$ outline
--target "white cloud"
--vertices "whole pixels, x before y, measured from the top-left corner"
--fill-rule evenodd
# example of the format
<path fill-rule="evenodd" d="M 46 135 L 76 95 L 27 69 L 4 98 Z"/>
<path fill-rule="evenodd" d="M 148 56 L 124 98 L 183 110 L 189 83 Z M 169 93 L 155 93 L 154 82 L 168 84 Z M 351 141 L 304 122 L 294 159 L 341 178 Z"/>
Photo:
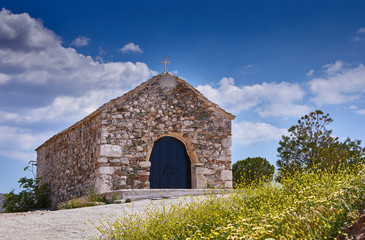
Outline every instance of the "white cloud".
<path fill-rule="evenodd" d="M 238 71 L 242 74 L 246 74 L 250 72 L 255 68 L 257 67 L 252 64 L 248 64 L 250 65 L 247 65 L 243 67 L 239 68 L 239 69 Z"/>
<path fill-rule="evenodd" d="M 270 124 L 262 122 L 253 122 L 244 121 L 240 122 L 233 122 L 232 126 L 233 140 L 234 144 L 245 145 L 249 145 L 256 142 L 263 142 L 273 140 L 279 140 L 282 135 L 287 135 L 287 130 L 278 128 Z"/>
<path fill-rule="evenodd" d="M 66 48 L 61 45 L 60 37 L 50 30 L 44 27 L 42 22 L 31 17 L 27 13 L 21 14 L 14 14 L 3 8 L 0 13 L 0 124 L 0 155 L 9 158 L 27 160 L 34 159 L 34 149 L 51 136 L 62 129 L 49 130 L 52 134 L 36 129 L 49 123 L 54 126 L 71 124 L 90 113 L 112 98 L 119 96 L 156 74 L 145 63 L 137 62 L 110 62 L 104 63 L 78 53 L 74 48 Z M 76 44 L 85 44 L 85 39 Z M 3 89 L 12 89 L 10 94 Z"/>
<path fill-rule="evenodd" d="M 10 11 L 3 9 L 0 13 L 0 83 L 24 82 L 41 85 L 50 86 L 59 90 L 78 92 L 98 88 L 104 88 L 111 85 L 115 88 L 120 87 L 129 88 L 136 85 L 135 81 L 141 82 L 152 76 L 155 72 L 149 69 L 147 65 L 143 63 L 120 62 L 106 63 L 101 63 L 88 56 L 77 53 L 75 49 L 71 48 L 65 48 L 61 45 L 60 38 L 51 31 L 43 27 L 42 23 L 32 18 L 27 14 L 12 14 Z"/>
<path fill-rule="evenodd" d="M 343 62 L 339 60 L 338 59 L 335 63 L 331 64 L 327 64 L 322 67 L 322 68 L 327 69 L 324 71 L 328 74 L 332 75 L 338 73 L 341 69 L 342 71 L 343 63 Z"/>
<path fill-rule="evenodd" d="M 141 53 L 143 52 L 141 48 L 140 49 L 139 45 L 137 45 L 132 42 L 130 42 L 120 49 L 121 52 L 125 53 L 130 52 Z"/>
<path fill-rule="evenodd" d="M 361 34 L 365 33 L 365 28 L 362 28 L 358 29 L 357 33 Z"/>
<path fill-rule="evenodd" d="M 4 84 L 10 80 L 10 77 L 8 75 L 1 73 L 0 74 L 0 84 Z"/>
<path fill-rule="evenodd" d="M 298 85 L 285 82 L 277 83 L 267 83 L 257 84 L 250 86 L 236 86 L 233 78 L 222 78 L 219 83 L 219 87 L 215 88 L 209 85 L 200 85 L 196 88 L 208 98 L 219 105 L 223 108 L 236 114 L 245 111 L 252 109 L 258 112 L 261 117 L 274 116 L 293 116 L 297 117 L 309 112 L 309 106 L 296 104 L 294 102 L 303 100 L 304 92 Z"/>
<path fill-rule="evenodd" d="M 354 112 L 360 115 L 365 115 L 365 109 L 359 109 L 361 110 L 357 110 Z"/>
<path fill-rule="evenodd" d="M 3 8 L 0 12 L 0 43 L 1 49 L 12 49 L 18 51 L 27 52 L 35 50 L 43 49 L 47 47 L 54 47 L 60 44 L 61 42 L 60 38 L 56 34 L 50 30 L 45 28 L 40 20 L 36 20 L 30 17 L 27 13 L 19 14 L 12 14 L 10 11 Z"/>
<path fill-rule="evenodd" d="M 352 38 L 352 41 L 356 42 L 360 42 L 364 40 L 364 38 L 360 38 L 359 36 L 356 36 Z"/>
<path fill-rule="evenodd" d="M 313 69 L 309 70 L 306 74 L 306 76 L 310 76 L 308 77 L 312 76 L 315 71 L 316 70 Z"/>
<path fill-rule="evenodd" d="M 3 156 L 14 159 L 28 162 L 30 160 L 35 160 L 35 154 L 34 149 L 52 135 L 52 133 L 34 133 L 28 129 L 12 127 L 4 126 L 0 126 L 0 156 Z"/>
<path fill-rule="evenodd" d="M 23 123 L 54 122 L 69 123 L 71 124 L 85 117 L 94 111 L 104 103 L 123 94 L 127 90 L 117 89 L 109 89 L 111 90 L 91 91 L 86 94 L 79 97 L 63 96 L 56 97 L 52 103 L 46 106 L 37 108 L 29 109 L 19 113 L 0 112 L 0 123 L 12 122 L 19 123 Z"/>
<path fill-rule="evenodd" d="M 73 40 L 72 45 L 74 45 L 78 47 L 82 47 L 88 45 L 90 40 L 90 38 L 83 36 L 78 36 L 77 38 Z"/>
<path fill-rule="evenodd" d="M 311 91 L 315 96 L 312 100 L 320 105 L 325 104 L 339 104 L 353 101 L 364 97 L 365 89 L 365 69 L 364 65 L 360 64 L 356 67 L 352 68 L 344 68 L 342 61 L 337 61 L 333 64 L 328 64 L 324 66 L 326 75 L 322 78 L 316 78 L 311 80 L 308 84 Z"/>

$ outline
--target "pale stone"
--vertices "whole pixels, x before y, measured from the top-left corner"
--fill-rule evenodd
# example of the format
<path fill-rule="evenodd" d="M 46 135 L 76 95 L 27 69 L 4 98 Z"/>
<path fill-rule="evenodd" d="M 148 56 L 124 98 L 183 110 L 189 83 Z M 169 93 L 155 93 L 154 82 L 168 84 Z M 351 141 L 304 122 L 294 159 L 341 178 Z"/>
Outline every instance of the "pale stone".
<path fill-rule="evenodd" d="M 232 145 L 232 143 L 231 136 L 228 137 L 224 139 L 223 138 L 222 145 L 222 146 L 226 148 L 230 148 Z"/>
<path fill-rule="evenodd" d="M 196 174 L 210 175 L 215 173 L 215 172 L 214 170 L 203 167 L 196 167 Z"/>
<path fill-rule="evenodd" d="M 138 151 L 143 151 L 143 147 L 139 146 L 137 146 L 136 149 Z"/>
<path fill-rule="evenodd" d="M 98 159 L 98 163 L 107 163 L 108 161 L 109 160 L 105 157 L 99 157 Z"/>
<path fill-rule="evenodd" d="M 184 119 L 183 124 L 186 126 L 190 125 L 190 121 L 189 120 L 185 120 Z"/>
<path fill-rule="evenodd" d="M 232 188 L 232 181 L 228 181 L 224 183 L 226 184 L 223 186 L 227 189 L 228 187 L 228 189 L 231 188 Z"/>
<path fill-rule="evenodd" d="M 122 157 L 123 151 L 122 147 L 118 145 L 104 144 L 102 145 L 100 145 L 100 156 L 109 157 Z"/>
<path fill-rule="evenodd" d="M 146 171 L 140 171 L 138 172 L 140 175 L 144 175 L 149 176 L 150 174 L 150 172 Z"/>
<path fill-rule="evenodd" d="M 114 173 L 114 167 L 110 166 L 103 166 L 99 167 L 99 174 L 108 174 L 110 175 Z"/>
<path fill-rule="evenodd" d="M 112 177 L 109 175 L 98 175 L 95 182 L 95 186 L 94 190 L 96 194 L 101 194 L 109 192 L 113 191 L 112 190 Z"/>
<path fill-rule="evenodd" d="M 121 158 L 121 163 L 124 164 L 129 164 L 129 160 L 126 158 Z"/>
<path fill-rule="evenodd" d="M 220 179 L 223 181 L 232 181 L 232 171 L 230 170 L 222 170 L 221 173 Z"/>
<path fill-rule="evenodd" d="M 143 168 L 147 168 L 151 166 L 151 162 L 149 161 L 141 161 L 143 162 L 139 162 L 139 165 Z"/>

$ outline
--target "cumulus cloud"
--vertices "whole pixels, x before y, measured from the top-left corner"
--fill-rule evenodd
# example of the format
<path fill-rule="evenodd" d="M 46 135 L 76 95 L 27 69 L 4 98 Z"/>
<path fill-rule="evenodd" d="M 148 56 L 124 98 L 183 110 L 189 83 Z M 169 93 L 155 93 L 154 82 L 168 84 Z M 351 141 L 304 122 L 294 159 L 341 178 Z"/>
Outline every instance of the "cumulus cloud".
<path fill-rule="evenodd" d="M 137 45 L 132 42 L 130 42 L 120 49 L 120 50 L 122 53 L 133 52 L 137 53 L 141 53 L 144 51 L 138 46 L 140 45 Z"/>
<path fill-rule="evenodd" d="M 103 62 L 79 53 L 73 48 L 67 48 L 62 46 L 61 38 L 52 31 L 44 27 L 42 22 L 33 18 L 26 13 L 20 14 L 14 14 L 3 8 L 0 12 L 0 119 L 1 126 L 0 131 L 0 155 L 10 158 L 17 158 L 24 159 L 33 154 L 33 149 L 49 137 L 48 132 L 44 133 L 40 130 L 33 132 L 23 129 L 24 125 L 32 129 L 32 124 L 38 126 L 43 123 L 52 124 L 63 122 L 72 123 L 82 118 L 109 100 L 119 96 L 156 74 L 156 72 L 150 69 L 144 62 Z M 73 42 L 76 47 L 86 44 L 89 40 L 81 36 Z M 26 149 L 18 146 L 26 146 L 26 143 L 30 144 Z M 55 132 L 61 130 L 57 128 Z"/>
<path fill-rule="evenodd" d="M 365 69 L 364 65 L 360 64 L 356 67 L 352 68 L 346 68 L 341 60 L 336 62 L 332 64 L 326 64 L 323 68 L 325 69 L 325 73 L 324 77 L 312 79 L 308 84 L 312 93 L 316 96 L 311 99 L 319 105 L 326 104 L 339 104 L 344 103 L 351 102 L 358 99 L 364 98 L 365 88 Z"/>
<path fill-rule="evenodd" d="M 36 51 L 50 47 L 54 47 L 58 46 L 61 42 L 60 38 L 52 31 L 45 28 L 40 20 L 36 20 L 30 17 L 28 13 L 18 14 L 12 14 L 10 11 L 3 8 L 0 12 L 0 44 L 2 52 L 7 51 L 18 52 L 22 52 L 23 54 L 27 52 Z M 9 60 L 10 63 L 13 59 L 3 59 L 3 61 Z"/>
<path fill-rule="evenodd" d="M 295 104 L 295 102 L 303 100 L 304 92 L 298 84 L 293 84 L 285 82 L 277 83 L 265 83 L 248 86 L 236 86 L 233 78 L 228 78 L 224 77 L 219 83 L 219 87 L 215 88 L 209 85 L 200 85 L 196 88 L 208 98 L 222 107 L 236 114 L 245 111 L 252 109 L 258 112 L 261 117 L 274 116 L 293 116 L 298 117 L 310 111 L 309 107 L 305 105 Z"/>
<path fill-rule="evenodd" d="M 358 29 L 357 33 L 362 34 L 364 34 L 365 32 L 365 28 L 361 28 L 359 29 Z"/>
<path fill-rule="evenodd" d="M 30 160 L 35 160 L 36 156 L 34 152 L 34 147 L 39 145 L 52 135 L 50 132 L 46 133 L 35 133 L 28 129 L 20 128 L 5 126 L 0 126 L 0 147 L 1 145 L 0 151 L 0 155 L 10 158 L 21 160 L 27 162 Z"/>
<path fill-rule="evenodd" d="M 309 70 L 306 74 L 306 76 L 310 76 L 308 77 L 312 76 L 315 71 L 313 70 L 315 69 L 313 69 Z"/>
<path fill-rule="evenodd" d="M 244 121 L 240 122 L 233 122 L 232 126 L 233 140 L 236 144 L 243 145 L 249 145 L 256 142 L 263 142 L 273 140 L 279 140 L 282 135 L 286 135 L 288 133 L 286 129 L 281 129 L 274 126 L 270 124 L 262 122 L 253 122 Z"/>
<path fill-rule="evenodd" d="M 13 14 L 9 11 L 4 9 L 0 13 L 0 83 L 19 82 L 24 82 L 41 85 L 48 85 L 54 88 L 58 85 L 60 90 L 66 88 L 73 91 L 86 90 L 97 88 L 120 87 L 130 88 L 136 80 L 140 83 L 155 73 L 143 63 L 120 62 L 102 63 L 95 61 L 92 57 L 79 54 L 74 48 L 65 48 L 61 45 L 60 38 L 51 31 L 43 27 L 41 22 L 32 18 L 27 14 Z"/>
<path fill-rule="evenodd" d="M 77 38 L 73 40 L 72 45 L 74 45 L 78 47 L 82 47 L 88 45 L 90 40 L 90 38 L 83 36 L 78 36 Z"/>
<path fill-rule="evenodd" d="M 326 73 L 330 75 L 336 74 L 337 73 L 342 70 L 343 66 L 343 62 L 339 60 L 338 59 L 335 63 L 327 64 L 322 67 L 323 68 L 324 68 Z"/>
<path fill-rule="evenodd" d="M 355 42 L 361 42 L 365 41 L 365 37 L 364 39 L 363 34 L 365 34 L 365 28 L 360 28 L 357 30 L 357 34 L 359 34 L 355 36 L 351 39 Z"/>
<path fill-rule="evenodd" d="M 360 115 L 365 115 L 365 109 L 359 109 L 361 110 L 357 110 L 354 112 Z"/>

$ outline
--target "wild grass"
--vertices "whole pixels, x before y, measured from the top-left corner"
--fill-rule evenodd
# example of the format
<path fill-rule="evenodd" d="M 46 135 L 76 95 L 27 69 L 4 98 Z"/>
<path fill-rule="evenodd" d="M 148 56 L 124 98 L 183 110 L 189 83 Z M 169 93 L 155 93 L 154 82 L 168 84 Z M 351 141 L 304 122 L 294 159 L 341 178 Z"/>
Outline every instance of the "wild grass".
<path fill-rule="evenodd" d="M 344 169 L 336 173 L 322 172 L 309 172 L 305 174 L 299 174 L 287 179 L 283 179 L 280 184 L 266 184 L 240 189 L 227 195 L 212 195 L 201 198 L 192 198 L 185 202 L 181 202 L 170 207 L 156 208 L 151 203 L 150 210 L 144 215 L 136 214 L 119 218 L 115 222 L 107 221 L 97 228 L 99 234 L 98 239 L 267 239 L 332 239 L 356 218 L 360 209 L 364 208 L 365 198 L 365 177 L 364 166 L 361 170 Z"/>

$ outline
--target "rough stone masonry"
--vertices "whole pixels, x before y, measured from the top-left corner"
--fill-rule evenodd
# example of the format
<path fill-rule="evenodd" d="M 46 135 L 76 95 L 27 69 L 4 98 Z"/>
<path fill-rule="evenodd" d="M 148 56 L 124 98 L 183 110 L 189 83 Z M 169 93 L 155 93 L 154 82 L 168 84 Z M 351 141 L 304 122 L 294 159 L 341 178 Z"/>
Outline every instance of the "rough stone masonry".
<path fill-rule="evenodd" d="M 133 90 L 107 103 L 80 121 L 54 136 L 37 148 L 37 177 L 41 177 L 41 183 L 48 183 L 51 190 L 51 197 L 53 205 L 77 197 L 85 195 L 88 191 L 92 190 L 100 194 L 122 189 L 150 189 L 150 156 L 155 142 L 162 137 L 167 136 L 176 138 L 184 144 L 191 163 L 191 185 L 193 189 L 212 188 L 231 188 L 232 184 L 231 159 L 231 122 L 235 117 L 207 99 L 200 92 L 183 80 L 170 73 L 162 73 L 143 83 Z"/>

